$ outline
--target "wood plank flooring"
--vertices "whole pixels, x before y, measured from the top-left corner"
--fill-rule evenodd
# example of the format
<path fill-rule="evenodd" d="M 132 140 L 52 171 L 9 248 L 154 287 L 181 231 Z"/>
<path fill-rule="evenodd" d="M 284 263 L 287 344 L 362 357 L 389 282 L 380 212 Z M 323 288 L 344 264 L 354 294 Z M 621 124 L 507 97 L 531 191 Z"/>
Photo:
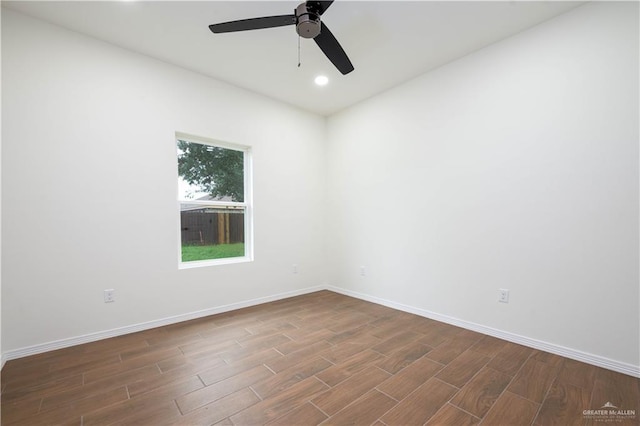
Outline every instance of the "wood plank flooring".
<path fill-rule="evenodd" d="M 640 379 L 628 376 L 328 291 L 324 291 L 231 312 L 9 361 L 2 371 L 2 425 L 277 425 L 509 425 L 595 425 L 604 419 L 585 415 L 583 410 L 597 410 L 609 403 L 637 415 L 616 418 L 615 425 L 639 425 L 640 416 Z"/>

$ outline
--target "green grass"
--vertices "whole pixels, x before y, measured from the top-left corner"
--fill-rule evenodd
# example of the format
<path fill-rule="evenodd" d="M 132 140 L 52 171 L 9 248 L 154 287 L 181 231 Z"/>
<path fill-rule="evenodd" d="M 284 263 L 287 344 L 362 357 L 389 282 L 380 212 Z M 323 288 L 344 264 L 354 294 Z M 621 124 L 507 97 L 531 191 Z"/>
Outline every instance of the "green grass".
<path fill-rule="evenodd" d="M 182 261 L 185 262 L 236 257 L 241 257 L 245 255 L 244 243 L 236 243 L 232 244 L 208 245 L 192 245 L 182 246 Z"/>

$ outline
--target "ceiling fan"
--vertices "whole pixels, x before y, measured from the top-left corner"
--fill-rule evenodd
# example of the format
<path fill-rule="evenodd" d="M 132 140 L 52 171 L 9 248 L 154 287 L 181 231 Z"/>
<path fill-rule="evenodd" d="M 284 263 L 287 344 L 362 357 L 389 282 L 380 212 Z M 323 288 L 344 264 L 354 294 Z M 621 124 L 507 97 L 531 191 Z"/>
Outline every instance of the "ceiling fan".
<path fill-rule="evenodd" d="M 296 30 L 300 37 L 307 38 L 312 38 L 327 57 L 344 76 L 355 69 L 345 52 L 329 29 L 321 20 L 321 16 L 334 1 L 330 1 L 307 1 L 297 6 L 293 14 L 253 18 L 233 21 L 209 25 L 209 29 L 215 34 L 269 28 L 296 24 Z"/>

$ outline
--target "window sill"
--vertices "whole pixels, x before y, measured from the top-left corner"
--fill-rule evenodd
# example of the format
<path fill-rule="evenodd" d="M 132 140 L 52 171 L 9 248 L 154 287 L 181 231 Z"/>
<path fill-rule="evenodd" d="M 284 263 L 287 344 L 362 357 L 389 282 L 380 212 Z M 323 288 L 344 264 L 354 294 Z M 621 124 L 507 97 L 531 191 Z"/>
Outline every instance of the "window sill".
<path fill-rule="evenodd" d="M 205 260 L 199 261 L 184 262 L 180 262 L 177 269 L 190 269 L 202 267 L 215 266 L 222 265 L 243 263 L 252 262 L 253 259 L 247 256 L 237 257 Z"/>

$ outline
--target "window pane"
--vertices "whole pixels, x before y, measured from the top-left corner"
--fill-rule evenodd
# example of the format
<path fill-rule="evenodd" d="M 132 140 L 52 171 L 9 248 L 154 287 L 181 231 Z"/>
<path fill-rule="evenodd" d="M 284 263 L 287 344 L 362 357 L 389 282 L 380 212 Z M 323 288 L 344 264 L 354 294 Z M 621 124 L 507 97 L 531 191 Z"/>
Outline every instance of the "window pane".
<path fill-rule="evenodd" d="M 236 150 L 181 140 L 177 140 L 178 152 L 178 170 L 180 183 L 179 187 L 180 191 L 179 197 L 184 200 L 188 199 L 244 202 L 244 152 Z"/>
<path fill-rule="evenodd" d="M 209 206 L 181 203 L 181 234 L 182 262 L 216 259 L 245 256 L 245 207 Z"/>

